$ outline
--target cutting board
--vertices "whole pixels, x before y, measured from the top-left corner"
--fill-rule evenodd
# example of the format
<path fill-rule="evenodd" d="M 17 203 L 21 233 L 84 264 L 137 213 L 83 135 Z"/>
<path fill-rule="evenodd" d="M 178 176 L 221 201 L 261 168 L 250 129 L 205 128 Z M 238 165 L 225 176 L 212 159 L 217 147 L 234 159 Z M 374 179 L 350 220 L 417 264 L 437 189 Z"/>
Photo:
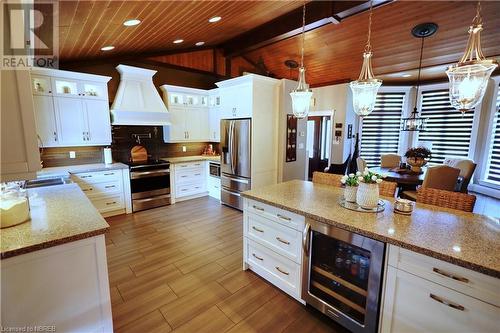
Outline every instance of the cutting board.
<path fill-rule="evenodd" d="M 140 145 L 135 145 L 131 150 L 131 158 L 132 162 L 144 162 L 148 160 L 148 157 L 146 148 Z"/>

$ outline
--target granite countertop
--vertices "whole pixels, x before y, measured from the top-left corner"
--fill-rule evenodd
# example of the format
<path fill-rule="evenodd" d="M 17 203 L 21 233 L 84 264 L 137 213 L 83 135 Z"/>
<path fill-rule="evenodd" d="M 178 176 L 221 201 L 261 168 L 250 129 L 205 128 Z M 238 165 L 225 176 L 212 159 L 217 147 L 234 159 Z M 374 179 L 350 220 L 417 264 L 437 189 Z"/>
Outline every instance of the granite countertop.
<path fill-rule="evenodd" d="M 31 221 L 0 230 L 0 238 L 1 258 L 3 259 L 78 240 L 102 234 L 108 230 L 109 226 L 85 195 L 76 184 L 59 185 L 29 189 Z"/>
<path fill-rule="evenodd" d="M 354 232 L 388 243 L 392 244 L 492 276 L 500 278 L 500 220 L 496 218 L 423 204 L 417 204 L 411 216 L 393 213 L 393 198 L 381 198 L 386 199 L 385 211 L 376 214 L 351 211 L 339 206 L 338 201 L 342 194 L 342 189 L 336 187 L 297 180 L 287 182 L 243 192 L 242 196 L 288 210 L 312 219 Z"/>
<path fill-rule="evenodd" d="M 37 178 L 52 177 L 60 176 L 62 177 L 67 176 L 71 173 L 78 173 L 93 172 L 114 170 L 121 169 L 129 169 L 128 165 L 121 163 L 103 164 L 105 163 L 96 163 L 92 164 L 87 164 L 67 166 L 53 167 L 41 168 L 43 169 L 37 172 Z"/>
<path fill-rule="evenodd" d="M 197 161 L 209 161 L 220 162 L 220 155 L 196 155 L 194 156 L 171 157 L 163 157 L 160 159 L 166 160 L 171 163 L 179 163 Z"/>

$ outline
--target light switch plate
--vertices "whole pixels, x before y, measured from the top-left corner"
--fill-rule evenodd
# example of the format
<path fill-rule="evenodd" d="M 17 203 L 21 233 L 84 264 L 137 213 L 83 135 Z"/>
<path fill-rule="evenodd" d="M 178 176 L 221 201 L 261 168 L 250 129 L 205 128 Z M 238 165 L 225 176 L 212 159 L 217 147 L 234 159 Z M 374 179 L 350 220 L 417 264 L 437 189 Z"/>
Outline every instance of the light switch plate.
<path fill-rule="evenodd" d="M 186 152 L 187 150 L 186 146 L 182 146 L 182 152 Z"/>
<path fill-rule="evenodd" d="M 69 158 L 73 159 L 76 158 L 76 152 L 74 151 L 69 151 Z"/>

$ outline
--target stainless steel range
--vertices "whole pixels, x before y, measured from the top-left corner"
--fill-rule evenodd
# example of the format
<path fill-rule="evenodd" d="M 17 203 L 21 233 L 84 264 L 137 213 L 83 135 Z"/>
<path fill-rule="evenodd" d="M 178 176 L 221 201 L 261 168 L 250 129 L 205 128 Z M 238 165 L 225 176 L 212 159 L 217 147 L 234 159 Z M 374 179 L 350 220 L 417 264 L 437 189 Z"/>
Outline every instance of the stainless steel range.
<path fill-rule="evenodd" d="M 161 160 L 152 160 L 136 163 L 129 163 L 130 173 L 130 182 L 132 202 L 132 210 L 135 212 L 143 210 L 162 206 L 169 205 L 171 201 L 170 186 L 170 165 L 167 161 Z"/>

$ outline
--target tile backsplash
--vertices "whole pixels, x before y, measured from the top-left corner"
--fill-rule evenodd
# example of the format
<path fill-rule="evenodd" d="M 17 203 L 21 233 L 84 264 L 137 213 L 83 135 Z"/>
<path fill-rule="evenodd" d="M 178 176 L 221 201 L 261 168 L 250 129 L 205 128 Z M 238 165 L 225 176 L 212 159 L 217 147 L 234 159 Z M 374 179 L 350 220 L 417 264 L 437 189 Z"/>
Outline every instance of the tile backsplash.
<path fill-rule="evenodd" d="M 40 149 L 40 157 L 43 163 L 43 167 L 50 167 L 65 166 L 98 163 L 103 163 L 103 147 L 99 146 L 91 146 L 87 147 L 67 147 L 45 148 Z M 75 158 L 70 158 L 70 153 L 71 151 L 75 152 Z"/>

